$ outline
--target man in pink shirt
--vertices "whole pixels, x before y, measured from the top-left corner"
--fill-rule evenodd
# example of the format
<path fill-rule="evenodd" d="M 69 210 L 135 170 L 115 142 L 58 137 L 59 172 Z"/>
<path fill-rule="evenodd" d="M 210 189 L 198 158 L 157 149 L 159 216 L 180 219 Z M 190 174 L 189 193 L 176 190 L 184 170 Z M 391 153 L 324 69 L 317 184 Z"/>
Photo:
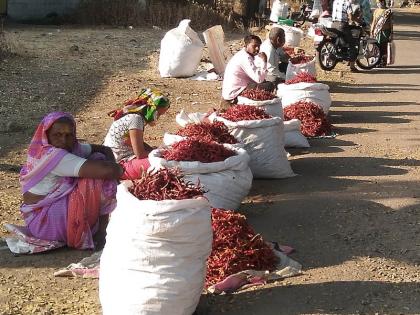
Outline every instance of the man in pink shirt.
<path fill-rule="evenodd" d="M 235 103 L 237 96 L 241 94 L 246 88 L 251 89 L 256 88 L 273 91 L 275 87 L 272 82 L 265 82 L 267 71 L 267 58 L 266 54 L 260 51 L 261 39 L 257 36 L 253 35 L 249 35 L 244 38 L 245 47 L 238 52 L 229 60 L 224 73 L 224 78 L 222 86 L 222 99 L 231 103 Z"/>

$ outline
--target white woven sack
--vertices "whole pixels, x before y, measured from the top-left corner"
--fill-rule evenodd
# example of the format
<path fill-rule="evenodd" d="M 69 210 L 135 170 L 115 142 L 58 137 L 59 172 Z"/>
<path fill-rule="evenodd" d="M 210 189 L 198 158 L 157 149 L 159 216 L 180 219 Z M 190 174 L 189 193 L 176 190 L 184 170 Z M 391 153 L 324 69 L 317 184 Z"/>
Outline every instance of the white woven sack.
<path fill-rule="evenodd" d="M 314 103 L 320 106 L 323 110 L 326 115 L 328 114 L 332 101 L 331 96 L 329 92 L 329 86 L 325 84 L 321 83 L 307 83 L 303 82 L 301 83 L 285 85 L 287 84 L 278 84 L 278 95 L 281 95 L 282 99 L 282 107 L 285 108 L 299 101 L 309 101 Z"/>
<path fill-rule="evenodd" d="M 232 122 L 216 115 L 212 115 L 208 118 L 221 121 L 231 130 L 231 134 L 239 141 L 243 144 L 251 159 L 249 165 L 255 178 L 285 178 L 295 176 L 287 159 L 287 154 L 284 148 L 284 129 L 283 120 L 277 116 L 269 119 Z"/>
<path fill-rule="evenodd" d="M 113 315 L 117 314 L 126 315 L 191 315 L 196 307 L 203 289 L 206 269 L 206 260 L 211 251 L 212 243 L 210 203 L 204 198 L 181 200 L 170 200 L 156 201 L 148 200 L 140 201 L 129 192 L 123 184 L 118 186 L 117 195 L 118 203 L 107 228 L 106 244 L 101 257 L 99 287 L 99 295 L 104 315 Z"/>
<path fill-rule="evenodd" d="M 288 66 L 286 72 L 286 81 L 293 79 L 301 72 L 306 72 L 316 78 L 316 57 L 314 57 L 310 62 L 301 64 L 293 64 L 293 63 L 289 61 Z"/>
<path fill-rule="evenodd" d="M 189 77 L 194 75 L 201 58 L 204 46 L 196 32 L 189 27 L 190 20 L 185 19 L 180 22 L 177 28 L 172 29 L 166 33 L 161 42 L 161 46 L 159 60 L 159 70 L 161 77 Z"/>
<path fill-rule="evenodd" d="M 277 23 L 279 19 L 279 18 L 283 19 L 287 18 L 289 6 L 287 2 L 283 2 L 280 0 L 274 0 L 273 4 L 272 5 L 270 16 L 270 21 Z"/>
<path fill-rule="evenodd" d="M 310 147 L 310 145 L 307 139 L 301 132 L 300 128 L 301 124 L 300 120 L 296 119 L 293 119 L 288 121 L 284 121 L 285 141 L 285 147 L 306 148 Z"/>
<path fill-rule="evenodd" d="M 259 101 L 253 100 L 242 96 L 238 96 L 238 104 L 241 105 L 245 105 L 256 106 L 262 109 L 268 114 L 274 117 L 279 117 L 283 119 L 284 119 L 283 113 L 283 109 L 281 103 L 281 99 L 279 98 L 275 98 L 271 100 Z"/>
<path fill-rule="evenodd" d="M 206 113 L 197 113 L 199 112 L 193 113 L 188 113 L 183 110 L 185 109 L 182 109 L 179 114 L 176 115 L 176 121 L 181 127 L 185 127 L 188 124 L 197 124 L 203 122 L 207 115 Z"/>
<path fill-rule="evenodd" d="M 212 207 L 235 210 L 238 209 L 243 199 L 247 196 L 252 185 L 253 176 L 248 164 L 249 164 L 250 158 L 246 151 L 233 145 L 224 144 L 224 146 L 236 152 L 237 155 L 230 157 L 223 161 L 210 163 L 204 163 L 197 161 L 168 161 L 160 157 L 163 148 L 153 150 L 149 155 L 149 161 L 151 165 L 151 169 L 168 168 L 177 168 L 181 170 L 187 180 L 193 183 L 200 183 L 206 192 L 204 195 L 209 201 Z"/>
<path fill-rule="evenodd" d="M 284 29 L 285 35 L 285 44 L 283 44 L 287 47 L 296 47 L 300 46 L 301 39 L 302 39 L 304 34 L 302 30 L 299 28 L 294 27 L 285 25 L 280 25 L 280 27 Z M 273 26 L 277 27 L 277 24 Z"/>

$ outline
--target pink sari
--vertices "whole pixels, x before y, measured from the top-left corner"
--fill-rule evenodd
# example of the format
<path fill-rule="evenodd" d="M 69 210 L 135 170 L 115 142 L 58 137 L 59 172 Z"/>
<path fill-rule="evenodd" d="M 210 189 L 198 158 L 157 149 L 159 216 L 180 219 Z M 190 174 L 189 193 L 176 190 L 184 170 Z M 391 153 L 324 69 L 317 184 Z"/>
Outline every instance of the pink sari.
<path fill-rule="evenodd" d="M 70 247 L 81 249 L 94 249 L 93 236 L 98 228 L 99 216 L 109 214 L 116 206 L 116 191 L 117 181 L 107 180 L 69 177 L 62 177 L 52 191 L 36 204 L 22 204 L 21 211 L 24 219 L 29 230 L 33 236 L 40 239 L 65 242 Z M 56 120 L 62 117 L 67 117 L 74 121 L 70 114 L 59 112 L 54 112 L 47 115 L 39 125 L 33 137 L 28 150 L 27 162 L 23 167 L 20 174 L 20 181 L 23 193 L 27 192 L 38 183 L 56 167 L 61 160 L 68 152 L 65 150 L 54 147 L 49 144 L 46 132 Z M 77 142 L 72 153 L 81 157 L 80 144 Z M 95 153 L 88 159 L 103 159 L 102 154 Z"/>

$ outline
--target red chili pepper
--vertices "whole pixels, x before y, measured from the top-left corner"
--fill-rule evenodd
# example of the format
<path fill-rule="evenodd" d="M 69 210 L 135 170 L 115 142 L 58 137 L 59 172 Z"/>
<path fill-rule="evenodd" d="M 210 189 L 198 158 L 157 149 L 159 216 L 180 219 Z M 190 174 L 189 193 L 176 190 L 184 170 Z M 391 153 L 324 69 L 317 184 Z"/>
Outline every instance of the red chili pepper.
<path fill-rule="evenodd" d="M 303 135 L 309 137 L 330 135 L 331 133 L 332 126 L 329 122 L 325 114 L 320 106 L 311 102 L 300 101 L 284 108 L 284 116 L 285 120 L 298 119 L 301 121 L 301 131 Z"/>
<path fill-rule="evenodd" d="M 221 113 L 221 117 L 233 122 L 245 120 L 259 120 L 272 118 L 272 116 L 268 115 L 264 110 L 259 108 L 255 106 L 245 105 L 235 105 L 230 107 L 223 113 Z"/>
<path fill-rule="evenodd" d="M 276 97 L 273 93 L 266 91 L 262 89 L 245 89 L 240 95 L 249 99 L 254 100 L 260 101 L 269 100 L 276 98 Z"/>
<path fill-rule="evenodd" d="M 228 210 L 212 208 L 212 218 L 213 240 L 212 251 L 207 261 L 206 288 L 218 282 L 223 280 L 228 276 L 247 269 L 260 270 L 274 270 L 278 260 L 273 251 L 264 241 L 261 235 L 255 233 L 251 226 L 246 221 L 245 216 Z"/>
<path fill-rule="evenodd" d="M 215 141 L 219 143 L 225 143 L 234 144 L 238 142 L 229 132 L 229 128 L 221 122 L 206 123 L 204 122 L 199 124 L 189 124 L 185 127 L 179 130 L 176 134 L 182 136 L 202 140 L 208 142 Z"/>
<path fill-rule="evenodd" d="M 293 64 L 304 64 L 309 62 L 313 60 L 314 58 L 314 56 L 305 55 L 304 53 L 302 54 L 297 54 L 291 58 L 290 57 L 290 62 Z"/>
<path fill-rule="evenodd" d="M 299 72 L 294 78 L 286 81 L 285 80 L 285 84 L 294 84 L 304 82 L 311 83 L 315 83 L 317 82 L 315 77 L 306 72 Z"/>
<path fill-rule="evenodd" d="M 209 142 L 204 140 L 200 140 L 193 138 L 189 138 L 173 144 L 170 148 L 163 151 L 162 153 L 162 157 L 167 160 L 184 161 L 199 161 L 205 163 L 207 163 L 223 161 L 229 157 L 236 155 L 237 154 L 233 151 L 216 142 Z"/>
<path fill-rule="evenodd" d="M 167 199 L 174 200 L 192 199 L 203 195 L 203 189 L 199 184 L 195 185 L 189 182 L 184 181 L 184 178 L 179 171 L 172 169 L 162 169 L 153 174 L 145 173 L 140 179 L 132 181 L 133 185 L 129 189 L 130 192 L 140 200 L 153 200 L 158 201 Z"/>

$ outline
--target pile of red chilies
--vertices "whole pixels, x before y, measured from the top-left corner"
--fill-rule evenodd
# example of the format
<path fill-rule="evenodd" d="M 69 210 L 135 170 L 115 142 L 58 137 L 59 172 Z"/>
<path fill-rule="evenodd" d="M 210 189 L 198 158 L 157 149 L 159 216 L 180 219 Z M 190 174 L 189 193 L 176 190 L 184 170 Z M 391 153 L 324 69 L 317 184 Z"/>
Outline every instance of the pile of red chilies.
<path fill-rule="evenodd" d="M 234 136 L 229 133 L 229 128 L 221 122 L 215 122 L 211 123 L 203 122 L 199 124 L 189 124 L 183 128 L 179 130 L 176 134 L 182 136 L 190 138 L 196 138 L 202 140 L 206 142 L 214 141 L 220 143 L 224 143 L 233 144 L 238 143 Z"/>
<path fill-rule="evenodd" d="M 290 58 L 290 62 L 293 64 L 304 64 L 309 62 L 313 60 L 314 56 L 309 56 L 304 54 L 301 54 L 297 55 L 293 56 L 295 57 Z"/>
<path fill-rule="evenodd" d="M 259 101 L 271 100 L 275 98 L 276 96 L 272 93 L 268 91 L 261 89 L 246 89 L 239 95 L 249 99 Z"/>
<path fill-rule="evenodd" d="M 309 72 L 303 71 L 305 72 L 300 72 L 292 79 L 285 81 L 285 83 L 286 85 L 299 83 L 303 82 L 310 83 L 315 83 L 317 82 L 315 77 L 308 73 Z"/>
<path fill-rule="evenodd" d="M 237 154 L 233 151 L 216 142 L 210 142 L 189 138 L 173 144 L 169 149 L 164 150 L 162 153 L 162 157 L 167 160 L 184 161 L 198 161 L 204 163 L 209 163 L 223 161 L 229 157 L 236 155 Z"/>
<path fill-rule="evenodd" d="M 284 109 L 284 114 L 285 120 L 298 119 L 301 121 L 301 131 L 303 135 L 307 137 L 322 136 L 330 135 L 332 126 L 327 119 L 325 114 L 320 106 L 311 102 L 299 101 L 285 108 Z"/>
<path fill-rule="evenodd" d="M 254 106 L 246 105 L 235 105 L 228 108 L 225 112 L 220 114 L 220 116 L 230 121 L 234 122 L 248 120 L 259 120 L 273 118 L 269 115 L 262 109 L 258 108 Z"/>
<path fill-rule="evenodd" d="M 273 251 L 264 241 L 260 234 L 255 234 L 253 229 L 248 225 L 245 216 L 228 210 L 214 208 L 212 211 L 212 218 L 213 240 L 212 251 L 207 261 L 206 288 L 223 280 L 227 277 L 238 272 L 250 269 L 255 270 L 274 270 L 278 261 Z"/>
<path fill-rule="evenodd" d="M 129 191 L 136 197 L 141 200 L 153 200 L 157 201 L 164 200 L 176 200 L 191 199 L 203 195 L 202 187 L 199 184 L 195 185 L 189 182 L 185 182 L 180 172 L 174 169 L 162 169 L 153 174 L 146 173 L 139 179 L 133 181 L 133 186 L 129 188 Z"/>

